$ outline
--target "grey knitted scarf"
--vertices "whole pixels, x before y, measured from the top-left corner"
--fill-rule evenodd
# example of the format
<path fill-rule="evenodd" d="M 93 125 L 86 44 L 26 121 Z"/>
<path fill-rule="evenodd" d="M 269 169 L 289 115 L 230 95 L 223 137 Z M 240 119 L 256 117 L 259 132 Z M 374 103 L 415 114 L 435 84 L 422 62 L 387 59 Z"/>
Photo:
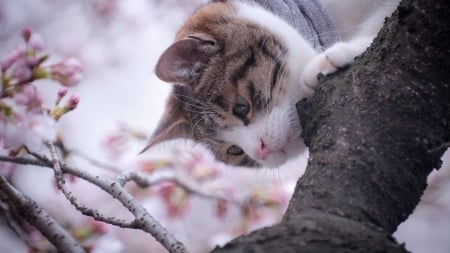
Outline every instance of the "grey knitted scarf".
<path fill-rule="evenodd" d="M 322 51 L 336 42 L 340 40 L 340 37 L 336 30 L 334 22 L 326 10 L 318 0 L 242 0 L 249 2 L 254 2 L 258 4 L 283 19 L 297 30 L 318 51 Z"/>

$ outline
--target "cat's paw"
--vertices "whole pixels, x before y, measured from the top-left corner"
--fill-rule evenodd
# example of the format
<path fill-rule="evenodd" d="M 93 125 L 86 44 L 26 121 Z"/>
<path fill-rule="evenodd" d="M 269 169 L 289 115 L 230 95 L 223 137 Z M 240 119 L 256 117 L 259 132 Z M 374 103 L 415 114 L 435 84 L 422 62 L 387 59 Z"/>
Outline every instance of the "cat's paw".
<path fill-rule="evenodd" d="M 302 84 L 308 86 L 309 88 L 316 89 L 319 83 L 318 78 L 319 73 L 324 75 L 335 72 L 339 68 L 343 67 L 353 62 L 355 57 L 364 51 L 367 46 L 367 40 L 361 40 L 359 41 L 353 41 L 350 43 L 344 42 L 340 42 L 335 44 L 331 47 L 319 54 L 308 63 L 303 72 L 302 77 Z"/>
<path fill-rule="evenodd" d="M 316 56 L 305 68 L 303 72 L 301 81 L 302 85 L 310 89 L 315 90 L 317 87 L 319 82 L 318 80 L 318 76 L 320 73 L 325 74 L 331 73 L 337 70 L 338 66 L 337 67 L 325 52 Z"/>

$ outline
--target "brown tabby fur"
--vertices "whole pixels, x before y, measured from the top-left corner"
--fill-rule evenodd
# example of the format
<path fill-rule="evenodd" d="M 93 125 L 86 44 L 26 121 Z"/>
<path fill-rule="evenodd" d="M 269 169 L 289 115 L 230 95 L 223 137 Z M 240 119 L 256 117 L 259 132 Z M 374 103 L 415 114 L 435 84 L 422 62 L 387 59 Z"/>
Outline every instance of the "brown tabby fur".
<path fill-rule="evenodd" d="M 190 18 L 179 31 L 176 37 L 177 41 L 187 38 L 193 38 L 209 47 L 208 52 L 201 52 L 209 58 L 207 64 L 201 64 L 201 68 L 185 77 L 175 78 L 165 73 L 165 61 L 173 61 L 170 57 L 166 59 L 162 57 L 156 68 L 156 73 L 162 80 L 175 83 L 182 84 L 182 86 L 175 86 L 172 94 L 168 101 L 167 108 L 162 121 L 154 133 L 150 146 L 169 139 L 182 137 L 193 138 L 207 145 L 213 152 L 218 159 L 230 164 L 244 166 L 257 166 L 253 160 L 244 154 L 239 156 L 227 154 L 227 149 L 231 145 L 215 138 L 219 129 L 226 129 L 229 124 L 237 125 L 249 123 L 256 111 L 269 110 L 268 106 L 274 104 L 283 90 L 280 80 L 284 71 L 282 57 L 285 53 L 285 49 L 270 32 L 255 24 L 234 19 L 231 14 L 235 11 L 230 4 L 223 2 L 218 2 L 201 9 Z M 240 119 L 233 115 L 232 108 L 238 94 L 246 99 L 252 107 L 245 119 Z"/>
<path fill-rule="evenodd" d="M 270 12 L 250 3 L 251 1 L 224 0 L 211 2 L 196 11 L 185 23 L 176 35 L 176 40 L 162 55 L 156 67 L 156 75 L 164 81 L 175 84 L 167 105 L 166 111 L 153 135 L 147 148 L 167 140 L 182 138 L 192 139 L 209 147 L 217 159 L 232 165 L 277 167 L 290 159 L 298 156 L 305 148 L 300 136 L 301 131 L 300 122 L 295 110 L 295 103 L 303 98 L 312 96 L 319 83 L 317 79 L 318 73 L 328 74 L 350 63 L 368 47 L 382 25 L 384 18 L 394 10 L 400 0 L 320 0 L 336 21 L 336 31 L 340 31 L 343 41 L 335 42 L 323 51 L 317 50 L 308 42 L 307 35 L 298 34 L 297 30 Z"/>

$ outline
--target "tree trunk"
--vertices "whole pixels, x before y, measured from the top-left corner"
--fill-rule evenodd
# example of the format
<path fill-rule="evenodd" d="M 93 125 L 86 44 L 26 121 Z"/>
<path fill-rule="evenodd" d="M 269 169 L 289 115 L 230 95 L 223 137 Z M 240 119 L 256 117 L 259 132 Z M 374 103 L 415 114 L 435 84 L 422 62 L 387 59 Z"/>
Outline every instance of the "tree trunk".
<path fill-rule="evenodd" d="M 259 230 L 238 238 L 221 248 L 216 248 L 214 252 L 384 252 L 408 252 L 391 237 L 399 224 L 412 213 L 426 187 L 427 176 L 432 170 L 440 167 L 440 158 L 446 148 L 444 144 L 450 142 L 450 2 L 446 0 L 411 1 L 405 0 L 391 19 L 387 22 L 369 50 L 356 60 L 352 66 L 322 79 L 320 88 L 312 99 L 298 103 L 299 114 L 303 121 L 303 135 L 310 150 L 309 164 L 303 177 L 299 180 L 287 211 L 279 224 Z"/>

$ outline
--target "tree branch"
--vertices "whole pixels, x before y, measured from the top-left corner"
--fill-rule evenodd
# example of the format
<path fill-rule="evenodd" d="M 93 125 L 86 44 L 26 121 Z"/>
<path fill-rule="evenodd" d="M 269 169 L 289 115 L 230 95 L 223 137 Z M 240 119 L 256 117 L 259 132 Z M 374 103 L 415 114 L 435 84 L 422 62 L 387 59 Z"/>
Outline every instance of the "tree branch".
<path fill-rule="evenodd" d="M 130 211 L 134 215 L 135 220 L 128 224 L 124 222 L 118 222 L 115 218 L 111 217 L 106 220 L 104 216 L 98 214 L 98 211 L 88 209 L 78 203 L 75 197 L 67 190 L 63 176 L 64 173 L 55 146 L 51 143 L 48 144 L 52 160 L 47 162 L 52 162 L 58 187 L 70 202 L 77 207 L 77 209 L 84 213 L 93 214 L 95 218 L 100 218 L 106 222 L 114 222 L 115 224 L 126 225 L 130 228 L 138 228 L 149 233 L 167 249 L 171 252 L 176 253 L 183 253 L 187 252 L 183 244 L 177 240 L 162 226 L 147 211 L 131 194 L 129 194 L 117 180 L 109 179 L 102 179 L 98 176 L 94 176 L 87 172 L 82 172 L 68 166 L 64 166 L 65 170 L 70 173 L 86 180 L 94 184 L 120 201 L 122 205 Z M 47 158 L 40 158 L 46 160 L 46 159 Z"/>
<path fill-rule="evenodd" d="M 86 171 L 82 171 L 78 169 L 65 164 L 61 164 L 54 144 L 48 144 L 52 158 L 52 161 L 46 157 L 28 150 L 26 151 L 37 159 L 33 159 L 20 157 L 10 157 L 0 156 L 0 161 L 11 162 L 19 164 L 30 165 L 53 168 L 55 173 L 55 177 L 58 187 L 69 201 L 83 214 L 92 217 L 97 220 L 121 227 L 137 229 L 140 229 L 150 234 L 166 248 L 171 252 L 178 253 L 182 253 L 187 252 L 182 243 L 177 240 L 148 213 L 144 207 L 142 207 L 134 197 L 128 193 L 118 181 L 113 179 L 103 179 Z M 88 208 L 79 202 L 77 199 L 65 185 L 63 174 L 69 174 L 83 179 L 97 186 L 121 202 L 123 206 L 129 210 L 135 217 L 134 221 L 128 222 L 103 215 L 97 210 Z"/>
<path fill-rule="evenodd" d="M 35 202 L 17 190 L 0 174 L 0 190 L 5 194 L 7 198 L 6 200 L 17 213 L 33 226 L 37 228 L 59 251 L 70 253 L 81 253 L 85 252 L 81 246 L 43 209 Z"/>
<path fill-rule="evenodd" d="M 109 217 L 103 214 L 98 210 L 86 207 L 72 193 L 65 183 L 64 174 L 69 174 L 83 179 L 99 187 L 121 202 L 128 210 L 139 210 L 137 201 L 128 194 L 123 187 L 130 181 L 135 182 L 139 187 L 144 188 L 153 186 L 163 182 L 173 182 L 176 186 L 181 188 L 188 193 L 207 199 L 229 203 L 238 206 L 244 211 L 251 206 L 262 206 L 265 204 L 249 200 L 244 200 L 240 201 L 228 198 L 224 195 L 220 194 L 211 193 L 195 185 L 189 184 L 180 180 L 172 171 L 162 171 L 148 175 L 137 171 L 123 171 L 111 179 L 103 179 L 86 172 L 62 163 L 59 158 L 59 155 L 54 144 L 48 143 L 51 159 L 43 155 L 34 152 L 25 147 L 26 152 L 36 159 L 21 157 L 10 157 L 0 156 L 0 161 L 12 162 L 19 164 L 25 164 L 53 168 L 57 186 L 59 189 L 75 208 L 83 214 L 92 217 L 96 220 L 124 228 L 140 229 L 153 235 L 157 233 L 164 236 L 168 235 L 167 231 L 154 231 L 159 228 L 153 225 L 154 223 L 153 218 L 143 211 L 139 214 L 134 213 L 136 219 L 129 221 L 121 220 L 114 217 Z M 91 158 L 87 158 L 91 163 L 100 166 L 104 168 L 103 164 Z M 174 245 L 171 240 L 161 239 L 169 244 Z M 109 165 L 105 169 L 110 170 Z M 145 216 L 145 220 L 140 218 Z M 150 228 L 154 229 L 151 232 Z M 168 249 L 174 252 L 172 249 Z"/>
<path fill-rule="evenodd" d="M 56 182 L 58 187 L 64 195 L 78 211 L 87 216 L 93 217 L 96 220 L 124 228 L 141 229 L 147 232 L 137 220 L 129 221 L 121 220 L 114 217 L 109 217 L 103 214 L 98 210 L 87 207 L 80 202 L 78 200 L 68 188 L 65 183 L 64 174 L 69 174 L 83 179 L 93 184 L 98 186 L 115 198 L 126 190 L 122 188 L 113 193 L 108 187 L 116 183 L 121 187 L 124 187 L 126 183 L 131 181 L 136 183 L 139 187 L 144 188 L 153 186 L 163 182 L 171 182 L 188 193 L 206 199 L 228 203 L 238 206 L 243 212 L 251 207 L 262 207 L 267 204 L 250 199 L 238 200 L 232 199 L 222 194 L 211 193 L 207 190 L 192 184 L 182 181 L 171 171 L 159 171 L 158 173 L 146 174 L 131 170 L 122 172 L 107 181 L 98 177 L 82 171 L 78 169 L 62 163 L 59 159 L 55 144 L 47 144 L 50 150 L 51 160 L 45 156 L 32 151 L 25 147 L 26 152 L 36 159 L 21 157 L 10 157 L 0 156 L 0 161 L 10 162 L 18 164 L 33 165 L 52 168 L 54 169 Z M 92 164 L 110 171 L 110 167 L 87 156 L 82 156 Z M 114 169 L 119 171 L 122 169 L 116 168 Z"/>
<path fill-rule="evenodd" d="M 446 1 L 416 1 L 404 0 L 395 15 L 386 24 L 369 50 L 350 67 L 322 79 L 320 88 L 312 99 L 298 105 L 305 141 L 310 151 L 309 163 L 304 176 L 298 180 L 296 189 L 282 222 L 272 227 L 259 230 L 235 240 L 221 248 L 216 248 L 216 252 L 406 252 L 403 246 L 396 243 L 391 234 L 413 211 L 425 189 L 427 175 L 435 168 L 439 168 L 441 156 L 446 148 L 441 148 L 433 152 L 427 152 L 450 141 L 450 70 L 450 52 L 448 48 L 450 41 L 450 3 Z"/>

